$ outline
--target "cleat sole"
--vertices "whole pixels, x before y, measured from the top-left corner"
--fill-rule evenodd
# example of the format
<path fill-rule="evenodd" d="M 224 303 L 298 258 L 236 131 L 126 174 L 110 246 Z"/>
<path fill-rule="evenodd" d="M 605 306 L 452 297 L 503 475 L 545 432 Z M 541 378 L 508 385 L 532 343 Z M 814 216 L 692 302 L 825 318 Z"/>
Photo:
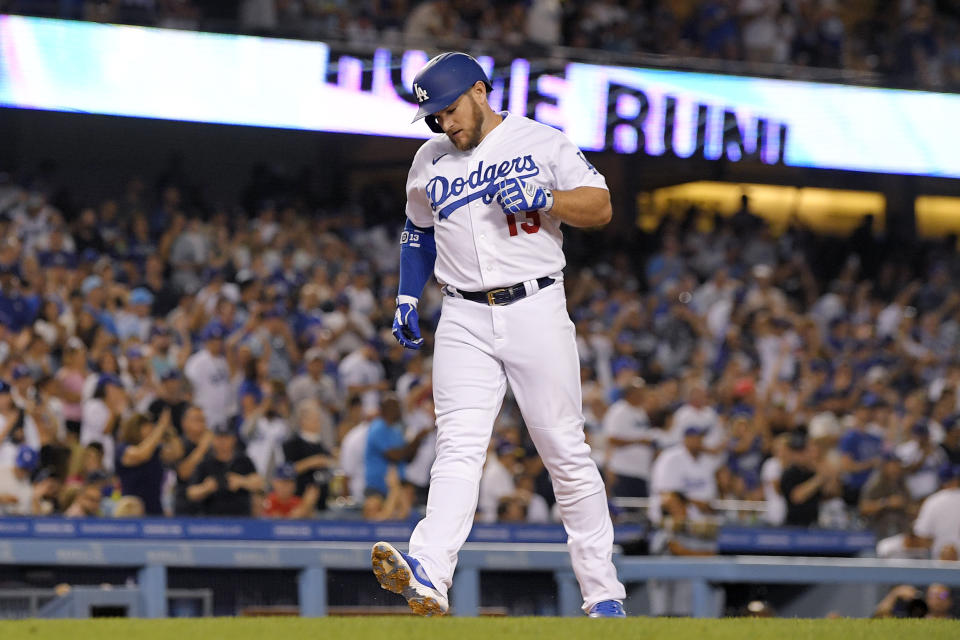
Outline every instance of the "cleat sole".
<path fill-rule="evenodd" d="M 418 615 L 426 617 L 438 617 L 446 614 L 438 602 L 433 598 L 413 598 L 408 600 L 408 604 L 412 611 Z"/>
<path fill-rule="evenodd" d="M 426 617 L 441 617 L 447 613 L 435 598 L 419 594 L 411 586 L 412 576 L 395 551 L 391 547 L 381 544 L 375 544 L 371 554 L 372 570 L 382 589 L 402 595 L 407 599 L 408 605 L 415 614 Z"/>
<path fill-rule="evenodd" d="M 411 577 L 406 568 L 400 564 L 399 559 L 392 550 L 382 545 L 376 545 L 372 552 L 372 566 L 375 576 L 383 589 L 399 594 L 403 593 L 405 587 L 409 585 Z"/>

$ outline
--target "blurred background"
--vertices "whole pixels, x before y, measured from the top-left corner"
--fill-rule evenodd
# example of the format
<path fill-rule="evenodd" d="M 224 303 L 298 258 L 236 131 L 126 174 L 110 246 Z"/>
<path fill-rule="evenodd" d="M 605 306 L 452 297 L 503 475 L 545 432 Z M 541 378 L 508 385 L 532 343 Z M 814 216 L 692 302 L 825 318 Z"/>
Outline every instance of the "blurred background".
<path fill-rule="evenodd" d="M 0 617 L 83 615 L 246 615 L 395 612 L 395 600 L 381 598 L 358 549 L 377 539 L 405 540 L 424 508 L 435 439 L 430 378 L 432 331 L 440 314 L 440 292 L 429 285 L 419 306 L 425 350 L 406 353 L 391 337 L 406 171 L 428 131 L 413 116 L 412 77 L 431 55 L 450 48 L 475 54 L 493 79 L 492 105 L 561 128 L 607 178 L 615 217 L 602 231 L 566 230 L 565 287 L 581 360 L 585 431 L 606 481 L 628 586 L 628 613 L 653 615 L 954 616 L 960 534 L 960 160 L 960 95 L 960 2 L 911 0 L 514 1 L 124 0 L 0 0 Z M 472 543 L 566 552 L 549 480 L 508 391 L 488 452 Z M 454 610 L 495 615 L 566 615 L 562 570 L 535 562 L 506 566 L 475 566 L 479 589 Z M 768 557 L 766 579 L 677 580 L 696 574 L 654 575 L 644 559 L 735 560 L 746 555 Z M 199 560 L 212 539 L 266 550 L 279 541 L 343 550 L 316 575 L 306 555 Z M 175 541 L 194 556 L 140 562 L 113 556 L 105 543 L 116 539 L 149 555 L 153 545 Z M 787 578 L 793 562 L 823 568 L 801 584 Z M 386 431 L 403 432 L 405 446 L 383 450 Z M 158 592 L 163 606 L 118 594 Z M 855 585 L 837 575 L 844 567 L 861 572 Z"/>

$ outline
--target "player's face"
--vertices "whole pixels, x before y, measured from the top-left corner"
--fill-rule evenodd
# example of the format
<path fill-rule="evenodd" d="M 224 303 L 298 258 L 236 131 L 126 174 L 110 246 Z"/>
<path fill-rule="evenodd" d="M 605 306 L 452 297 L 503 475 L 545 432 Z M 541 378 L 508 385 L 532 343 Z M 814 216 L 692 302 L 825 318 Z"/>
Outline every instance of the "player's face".
<path fill-rule="evenodd" d="M 482 139 L 483 113 L 480 107 L 474 99 L 471 90 L 463 95 L 449 107 L 435 114 L 438 123 L 456 148 L 462 152 L 476 147 Z"/>

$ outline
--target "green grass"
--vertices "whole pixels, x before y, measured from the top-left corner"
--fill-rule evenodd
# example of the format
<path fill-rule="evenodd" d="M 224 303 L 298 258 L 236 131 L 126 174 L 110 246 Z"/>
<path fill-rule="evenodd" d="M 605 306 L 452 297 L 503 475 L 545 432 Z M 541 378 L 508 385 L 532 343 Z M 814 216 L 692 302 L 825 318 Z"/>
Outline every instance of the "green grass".
<path fill-rule="evenodd" d="M 856 620 L 730 619 L 712 620 L 635 618 L 624 620 L 605 620 L 546 618 L 464 618 L 422 619 L 410 617 L 336 617 L 312 619 L 274 617 L 270 618 L 233 618 L 142 620 L 125 619 L 0 621 L 0 637 L 4 640 L 191 640 L 195 638 L 206 640 L 331 640 L 340 638 L 354 640 L 436 640 L 450 638 L 457 640 L 503 640 L 548 638 L 552 640 L 613 640 L 621 638 L 635 638 L 647 640 L 957 640 L 960 636 L 960 622 L 925 620 Z"/>

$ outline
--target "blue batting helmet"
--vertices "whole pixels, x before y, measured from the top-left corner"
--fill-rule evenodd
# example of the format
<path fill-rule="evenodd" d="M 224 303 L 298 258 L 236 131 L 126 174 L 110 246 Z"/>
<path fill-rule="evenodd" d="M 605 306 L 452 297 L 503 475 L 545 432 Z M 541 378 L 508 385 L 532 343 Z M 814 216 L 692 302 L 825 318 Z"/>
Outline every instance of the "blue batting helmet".
<path fill-rule="evenodd" d="M 433 115 L 448 107 L 477 82 L 483 82 L 489 92 L 492 87 L 483 69 L 474 58 L 464 53 L 456 52 L 447 52 L 434 57 L 418 72 L 413 81 L 413 93 L 419 104 L 419 109 L 413 121 L 425 118 L 430 129 L 438 134 L 443 132 Z"/>

